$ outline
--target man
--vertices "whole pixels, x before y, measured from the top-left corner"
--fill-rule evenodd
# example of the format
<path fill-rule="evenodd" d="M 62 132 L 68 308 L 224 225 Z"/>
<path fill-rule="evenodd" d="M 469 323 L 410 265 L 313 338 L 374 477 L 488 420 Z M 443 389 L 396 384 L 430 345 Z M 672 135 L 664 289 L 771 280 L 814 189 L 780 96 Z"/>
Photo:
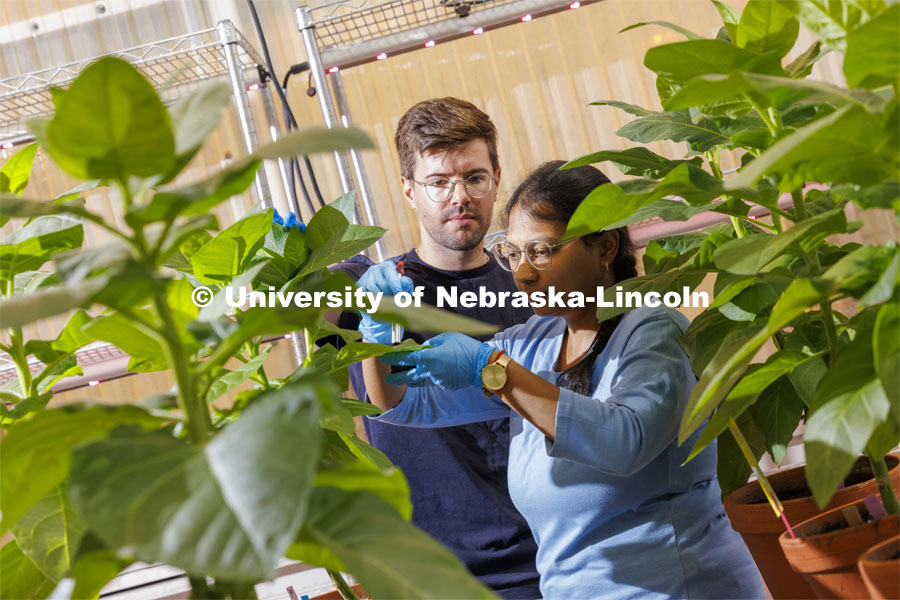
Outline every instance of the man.
<path fill-rule="evenodd" d="M 527 525 L 510 500 L 507 483 L 509 419 L 436 429 L 412 429 L 366 420 L 365 427 L 370 442 L 404 471 L 410 485 L 413 508 L 412 522 L 453 551 L 479 580 L 506 598 L 540 598 L 539 579 L 535 566 L 536 544 Z M 484 250 L 483 239 L 489 228 L 501 174 L 497 154 L 497 132 L 489 117 L 471 103 L 451 97 L 424 101 L 411 108 L 400 120 L 394 139 L 400 159 L 403 194 L 417 214 L 421 240 L 418 246 L 390 260 L 403 263 L 415 286 L 425 287 L 424 302 L 436 303 L 436 286 L 457 287 L 460 293 L 482 287 L 495 292 L 516 290 L 511 274 L 501 269 Z M 506 328 L 525 321 L 532 314 L 529 308 L 458 308 L 454 312 Z M 336 267 L 358 280 L 371 267 L 369 261 L 348 261 Z M 351 380 L 358 398 L 366 398 L 360 365 L 351 366 Z M 340 326 L 355 329 L 360 317 L 354 313 L 343 313 Z M 430 336 L 407 331 L 404 336 L 422 342 Z"/>

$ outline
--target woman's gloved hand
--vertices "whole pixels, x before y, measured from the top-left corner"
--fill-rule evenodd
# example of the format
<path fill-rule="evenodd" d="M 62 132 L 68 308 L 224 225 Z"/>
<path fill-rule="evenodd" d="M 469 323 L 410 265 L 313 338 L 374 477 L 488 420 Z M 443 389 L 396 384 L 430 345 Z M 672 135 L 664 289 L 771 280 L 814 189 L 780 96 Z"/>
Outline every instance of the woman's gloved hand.
<path fill-rule="evenodd" d="M 368 292 L 382 292 L 386 295 L 392 296 L 402 291 L 411 293 L 414 288 L 413 282 L 409 277 L 401 276 L 397 269 L 397 264 L 392 261 L 386 261 L 370 267 L 357 282 L 357 286 Z M 372 343 L 392 344 L 391 324 L 377 321 L 367 313 L 361 312 L 362 318 L 358 329 L 365 341 Z"/>
<path fill-rule="evenodd" d="M 386 354 L 379 359 L 383 362 L 394 366 L 415 367 L 409 370 L 390 374 L 384 379 L 387 384 L 418 386 L 436 385 L 444 389 L 458 389 L 481 386 L 481 372 L 488 363 L 494 348 L 462 334 L 450 332 L 441 334 L 424 343 L 433 347 L 411 352 L 398 352 Z"/>

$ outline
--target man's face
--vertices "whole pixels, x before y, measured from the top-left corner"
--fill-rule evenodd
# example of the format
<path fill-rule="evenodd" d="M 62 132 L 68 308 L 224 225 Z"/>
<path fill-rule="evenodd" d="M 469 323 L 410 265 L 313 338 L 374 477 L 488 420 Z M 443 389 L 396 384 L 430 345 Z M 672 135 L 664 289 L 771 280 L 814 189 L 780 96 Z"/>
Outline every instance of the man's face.
<path fill-rule="evenodd" d="M 452 196 L 444 202 L 434 202 L 428 196 L 423 186 L 403 177 L 404 194 L 418 215 L 423 238 L 427 235 L 440 246 L 452 250 L 466 251 L 475 248 L 481 243 L 491 224 L 493 205 L 496 198 L 501 170 L 494 171 L 485 140 L 478 138 L 455 147 L 427 150 L 417 158 L 413 180 L 425 183 L 441 180 L 464 180 L 475 175 L 494 176 L 495 180 L 491 192 L 482 198 L 471 198 L 462 182 L 455 185 Z"/>

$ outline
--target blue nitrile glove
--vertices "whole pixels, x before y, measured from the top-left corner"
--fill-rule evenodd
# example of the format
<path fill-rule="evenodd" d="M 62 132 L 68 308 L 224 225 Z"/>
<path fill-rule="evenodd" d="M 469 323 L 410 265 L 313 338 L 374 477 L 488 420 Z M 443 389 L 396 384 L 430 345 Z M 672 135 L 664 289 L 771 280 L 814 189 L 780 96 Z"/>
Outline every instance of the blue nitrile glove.
<path fill-rule="evenodd" d="M 273 223 L 281 225 L 289 229 L 292 227 L 297 227 L 301 232 L 305 232 L 306 226 L 303 222 L 298 219 L 297 215 L 290 211 L 285 218 L 282 218 L 277 209 L 273 209 L 274 212 L 273 217 Z"/>
<path fill-rule="evenodd" d="M 481 372 L 488 363 L 494 348 L 462 334 L 452 332 L 440 334 L 424 343 L 433 347 L 411 352 L 398 352 L 386 354 L 379 359 L 383 362 L 395 366 L 415 367 L 413 369 L 390 374 L 385 378 L 385 382 L 394 385 L 408 385 L 416 387 L 431 385 L 453 390 L 481 385 Z"/>
<path fill-rule="evenodd" d="M 370 267 L 357 282 L 357 286 L 368 292 L 382 292 L 386 295 L 392 296 L 401 291 L 412 293 L 414 287 L 413 282 L 409 277 L 401 276 L 397 269 L 397 264 L 392 261 L 386 261 Z M 363 335 L 364 340 L 371 343 L 392 344 L 391 323 L 385 323 L 374 320 L 368 313 L 362 311 L 360 324 L 358 329 Z"/>

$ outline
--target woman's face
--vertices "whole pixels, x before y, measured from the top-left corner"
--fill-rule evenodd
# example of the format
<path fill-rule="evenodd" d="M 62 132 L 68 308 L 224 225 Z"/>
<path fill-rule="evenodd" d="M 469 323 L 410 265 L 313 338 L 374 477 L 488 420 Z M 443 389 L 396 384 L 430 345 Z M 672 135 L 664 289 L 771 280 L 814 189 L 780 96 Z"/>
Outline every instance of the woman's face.
<path fill-rule="evenodd" d="M 548 268 L 541 270 L 534 268 L 523 255 L 513 273 L 518 290 L 531 294 L 538 291 L 546 293 L 551 285 L 557 292 L 569 292 L 580 291 L 587 297 L 595 297 L 597 286 L 612 286 L 614 282 L 611 272 L 603 267 L 604 263 L 611 263 L 617 251 L 617 235 L 605 234 L 599 244 L 587 245 L 581 238 L 552 249 L 552 263 Z M 535 218 L 516 206 L 509 216 L 507 241 L 520 250 L 530 241 L 539 240 L 551 245 L 560 242 L 566 228 L 565 224 Z M 596 311 L 596 303 L 590 303 L 584 308 L 552 307 L 534 308 L 536 314 L 548 316 L 566 316 L 573 312 Z"/>

